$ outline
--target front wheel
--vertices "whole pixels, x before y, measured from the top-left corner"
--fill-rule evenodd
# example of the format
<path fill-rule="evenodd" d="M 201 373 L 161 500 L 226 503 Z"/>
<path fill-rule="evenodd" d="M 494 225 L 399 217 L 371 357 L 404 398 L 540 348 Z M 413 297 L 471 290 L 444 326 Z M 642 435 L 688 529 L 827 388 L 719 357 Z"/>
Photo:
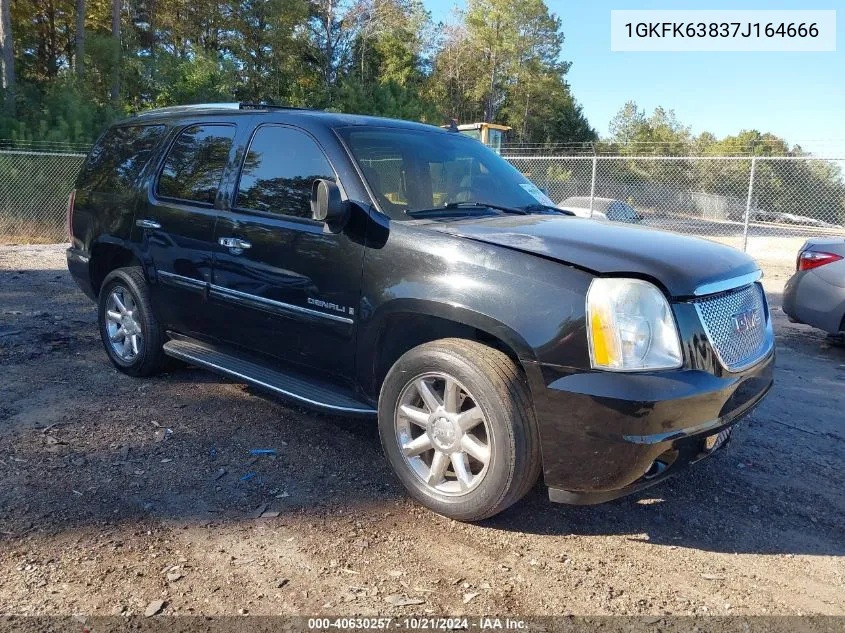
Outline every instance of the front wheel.
<path fill-rule="evenodd" d="M 476 521 L 495 515 L 523 497 L 538 479 L 541 465 L 538 435 L 526 379 L 520 368 L 505 353 L 476 342 L 460 339 L 444 339 L 416 347 L 403 355 L 389 371 L 381 391 L 379 402 L 379 431 L 385 453 L 396 474 L 411 496 L 438 513 L 457 520 Z"/>

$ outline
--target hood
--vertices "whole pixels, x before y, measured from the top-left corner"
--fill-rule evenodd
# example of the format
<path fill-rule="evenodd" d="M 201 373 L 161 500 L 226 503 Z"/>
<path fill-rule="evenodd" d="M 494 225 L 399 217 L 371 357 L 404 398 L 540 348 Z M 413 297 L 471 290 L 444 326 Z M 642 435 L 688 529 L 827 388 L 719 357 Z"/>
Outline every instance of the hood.
<path fill-rule="evenodd" d="M 483 217 L 431 223 L 428 227 L 448 234 L 502 246 L 552 259 L 600 274 L 617 275 L 632 274 L 657 280 L 675 297 L 691 296 L 699 286 L 755 272 L 758 268 L 754 260 L 737 249 L 706 240 L 629 224 L 604 222 L 568 216 L 527 215 Z"/>

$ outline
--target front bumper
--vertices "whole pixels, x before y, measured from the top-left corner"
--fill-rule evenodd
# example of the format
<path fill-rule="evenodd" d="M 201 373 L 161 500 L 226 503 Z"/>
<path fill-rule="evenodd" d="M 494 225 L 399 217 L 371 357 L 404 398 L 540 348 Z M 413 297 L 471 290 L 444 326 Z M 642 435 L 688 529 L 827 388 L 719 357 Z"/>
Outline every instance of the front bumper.
<path fill-rule="evenodd" d="M 533 398 L 540 434 L 544 476 L 552 501 L 581 504 L 599 503 L 625 495 L 655 484 L 714 451 L 705 445 L 708 438 L 732 426 L 761 401 L 773 384 L 774 349 L 763 360 L 741 372 L 717 376 L 701 370 L 684 370 L 643 373 L 619 373 L 595 371 L 578 372 L 536 363 L 525 363 Z"/>

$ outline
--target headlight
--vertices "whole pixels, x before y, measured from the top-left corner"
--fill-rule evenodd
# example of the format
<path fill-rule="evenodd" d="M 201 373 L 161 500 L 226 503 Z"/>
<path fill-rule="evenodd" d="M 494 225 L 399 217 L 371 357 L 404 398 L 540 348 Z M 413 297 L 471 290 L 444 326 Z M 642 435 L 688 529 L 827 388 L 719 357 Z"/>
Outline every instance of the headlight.
<path fill-rule="evenodd" d="M 593 368 L 621 371 L 665 369 L 681 367 L 681 356 L 680 343 L 672 311 L 664 295 L 652 284 L 638 279 L 596 278 L 591 284 L 587 294 L 586 310 L 591 364 Z"/>

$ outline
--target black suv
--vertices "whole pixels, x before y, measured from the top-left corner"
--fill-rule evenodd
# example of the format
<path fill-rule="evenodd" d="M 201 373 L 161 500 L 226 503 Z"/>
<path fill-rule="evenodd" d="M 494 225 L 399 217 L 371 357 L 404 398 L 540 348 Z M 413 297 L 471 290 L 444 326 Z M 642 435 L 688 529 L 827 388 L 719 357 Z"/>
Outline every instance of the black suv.
<path fill-rule="evenodd" d="M 403 121 L 284 108 L 222 104 L 153 110 L 114 125 L 100 138 L 81 171 L 69 208 L 68 268 L 84 292 L 99 303 L 99 328 L 108 356 L 118 369 L 133 376 L 150 376 L 171 357 L 265 389 L 299 403 L 346 415 L 377 415 L 385 455 L 409 493 L 434 511 L 463 521 L 492 516 L 521 498 L 543 474 L 551 500 L 579 504 L 606 501 L 652 484 L 723 446 L 736 422 L 764 397 L 772 384 L 774 357 L 772 325 L 756 262 L 741 252 L 712 242 L 642 228 L 577 218 L 559 209 L 511 165 L 478 142 L 453 131 Z"/>

